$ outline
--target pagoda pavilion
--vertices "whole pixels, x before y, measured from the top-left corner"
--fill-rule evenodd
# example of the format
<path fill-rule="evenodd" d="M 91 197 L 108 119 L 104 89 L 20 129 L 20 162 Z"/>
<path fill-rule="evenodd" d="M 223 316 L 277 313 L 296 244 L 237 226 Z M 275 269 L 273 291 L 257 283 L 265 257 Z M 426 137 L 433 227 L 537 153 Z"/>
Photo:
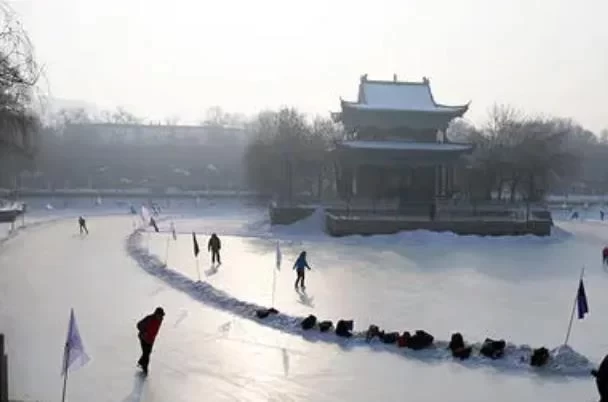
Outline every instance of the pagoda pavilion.
<path fill-rule="evenodd" d="M 447 140 L 446 130 L 451 120 L 464 115 L 470 105 L 448 106 L 436 103 L 431 91 L 429 80 L 425 78 L 420 82 L 400 82 L 395 75 L 392 81 L 369 80 L 366 75 L 362 75 L 359 85 L 358 98 L 356 102 L 341 101 L 341 112 L 334 115 L 337 120 L 342 122 L 347 134 L 345 139 L 337 144 L 334 151 L 337 174 L 337 189 L 342 198 L 355 199 L 398 199 L 400 205 L 417 204 L 428 204 L 439 198 L 451 197 L 454 186 L 454 168 L 463 154 L 470 152 L 472 148 L 470 144 L 452 143 Z"/>

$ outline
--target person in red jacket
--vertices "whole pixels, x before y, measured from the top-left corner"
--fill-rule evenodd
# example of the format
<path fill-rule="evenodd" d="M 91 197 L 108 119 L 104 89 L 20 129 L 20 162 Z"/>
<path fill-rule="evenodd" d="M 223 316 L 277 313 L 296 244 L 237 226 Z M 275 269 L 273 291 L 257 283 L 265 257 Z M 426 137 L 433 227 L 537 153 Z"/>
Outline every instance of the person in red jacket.
<path fill-rule="evenodd" d="M 137 323 L 138 335 L 142 351 L 142 355 L 138 361 L 138 365 L 142 368 L 143 372 L 147 375 L 150 357 L 155 339 L 157 335 L 163 320 L 165 314 L 163 308 L 157 307 L 153 314 L 148 315 Z"/>

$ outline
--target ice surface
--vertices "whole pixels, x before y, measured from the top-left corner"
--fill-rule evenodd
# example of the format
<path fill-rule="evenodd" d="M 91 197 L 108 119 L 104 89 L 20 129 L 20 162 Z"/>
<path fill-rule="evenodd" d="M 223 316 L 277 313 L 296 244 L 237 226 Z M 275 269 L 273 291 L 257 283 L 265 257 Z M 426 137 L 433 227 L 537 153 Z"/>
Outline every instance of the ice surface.
<path fill-rule="evenodd" d="M 373 323 L 394 330 L 425 329 L 443 341 L 454 331 L 460 331 L 470 343 L 488 336 L 531 347 L 559 345 L 564 337 L 582 264 L 591 313 L 583 320 L 575 320 L 570 343 L 574 354 L 564 350 L 555 351 L 557 367 L 535 371 L 512 365 L 510 360 L 488 364 L 474 360 L 462 363 L 434 356 L 441 351 L 390 353 L 382 344 L 352 346 L 274 329 L 214 308 L 142 269 L 124 248 L 134 221 L 127 213 L 130 200 L 106 200 L 97 208 L 92 197 L 86 204 L 73 202 L 66 208 L 61 200 L 28 201 L 28 219 L 67 218 L 27 228 L 0 246 L 0 331 L 6 334 L 11 370 L 11 395 L 12 399 L 58 401 L 61 389 L 60 364 L 70 308 L 74 306 L 84 344 L 93 361 L 70 377 L 69 401 L 182 401 L 219 400 L 360 401 L 379 400 L 452 401 L 597 401 L 593 378 L 563 376 L 562 368 L 584 366 L 579 356 L 586 356 L 596 365 L 608 350 L 603 310 L 608 303 L 608 274 L 600 264 L 601 250 L 608 238 L 608 226 L 601 222 L 557 222 L 563 233 L 551 238 L 486 239 L 426 233 L 333 239 L 313 226 L 269 227 L 265 210 L 249 205 L 187 200 L 161 204 L 166 212 L 159 224 L 163 233 L 143 233 L 138 245 L 165 262 L 169 222 L 173 219 L 180 234 L 170 245 L 167 264 L 190 283 L 196 278 L 190 230 L 197 230 L 203 251 L 200 264 L 203 280 L 222 294 L 259 305 L 269 305 L 274 261 L 275 241 L 280 240 L 285 264 L 277 276 L 276 306 L 289 316 L 299 317 L 312 313 L 323 319 L 352 318 L 359 330 Z M 168 312 L 152 356 L 150 376 L 144 381 L 136 374 L 135 363 L 139 353 L 135 332 L 135 321 L 161 304 Z M 307 274 L 308 298 L 295 294 L 290 264 L 302 249 L 307 249 L 313 270 Z M 207 235 L 216 231 L 222 239 L 224 265 L 211 270 L 205 251 Z M 91 234 L 87 237 L 78 236 L 76 216 L 87 216 Z M 43 210 L 48 202 L 56 207 L 52 212 Z M 557 369 L 559 375 L 542 375 Z"/>
<path fill-rule="evenodd" d="M 349 340 L 330 334 L 321 334 L 314 330 L 304 331 L 300 328 L 299 324 L 306 316 L 295 316 L 282 312 L 264 319 L 259 319 L 255 317 L 256 310 L 271 307 L 270 305 L 262 306 L 238 299 L 223 291 L 219 290 L 209 283 L 189 278 L 170 268 L 157 257 L 149 254 L 146 248 L 141 245 L 142 241 L 141 231 L 136 231 L 127 239 L 127 250 L 144 270 L 162 279 L 173 287 L 212 307 L 232 313 L 236 315 L 291 334 L 297 334 L 309 339 L 340 344 L 344 347 L 367 346 L 365 339 L 365 332 L 360 327 Z M 566 346 L 555 350 L 557 359 L 543 369 L 534 369 L 529 366 L 529 359 L 532 349 L 528 346 L 507 345 L 504 359 L 492 360 L 479 355 L 481 342 L 473 344 L 475 356 L 468 360 L 465 364 L 492 365 L 509 369 L 518 369 L 555 374 L 563 374 L 587 376 L 593 367 L 588 359 Z M 434 347 L 427 350 L 414 352 L 407 350 L 399 349 L 394 345 L 382 347 L 385 351 L 430 360 L 453 360 L 447 348 L 449 341 L 436 339 Z M 339 318 L 348 319 L 348 317 L 331 317 L 334 324 Z M 307 297 L 306 292 L 300 291 L 300 296 Z M 392 332 L 392 328 L 387 328 L 387 332 Z M 381 347 L 379 343 L 376 348 Z"/>

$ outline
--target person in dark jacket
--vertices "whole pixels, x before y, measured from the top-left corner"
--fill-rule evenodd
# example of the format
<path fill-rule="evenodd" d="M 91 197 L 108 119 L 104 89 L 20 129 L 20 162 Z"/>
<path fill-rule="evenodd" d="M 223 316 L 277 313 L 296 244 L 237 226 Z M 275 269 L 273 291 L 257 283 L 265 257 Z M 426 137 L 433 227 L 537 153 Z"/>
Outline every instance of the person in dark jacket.
<path fill-rule="evenodd" d="M 163 320 L 165 314 L 163 308 L 157 307 L 153 313 L 145 317 L 137 323 L 138 335 L 140 342 L 142 354 L 138 362 L 138 364 L 146 375 L 148 372 L 148 367 L 153 346 Z"/>
<path fill-rule="evenodd" d="M 604 264 L 608 264 L 608 246 L 605 246 L 602 251 L 602 256 L 603 262 Z"/>
<path fill-rule="evenodd" d="M 80 216 L 78 220 L 79 224 L 79 228 L 81 236 L 84 233 L 89 234 L 85 219 L 81 216 Z"/>
<path fill-rule="evenodd" d="M 598 391 L 600 395 L 600 402 L 608 402 L 608 355 L 606 355 L 597 370 L 592 370 L 591 373 L 596 379 L 596 384 Z"/>
<path fill-rule="evenodd" d="M 306 251 L 302 251 L 296 261 L 295 261 L 293 269 L 296 270 L 297 276 L 294 287 L 297 289 L 300 283 L 301 288 L 305 290 L 305 271 L 306 267 L 309 271 L 311 269 L 307 262 L 306 257 L 307 256 Z"/>
<path fill-rule="evenodd" d="M 208 244 L 208 249 L 212 254 L 212 264 L 216 262 L 216 260 L 218 264 L 221 264 L 220 258 L 220 254 L 219 252 L 221 248 L 221 243 L 219 237 L 214 233 L 213 233 L 210 238 Z"/>

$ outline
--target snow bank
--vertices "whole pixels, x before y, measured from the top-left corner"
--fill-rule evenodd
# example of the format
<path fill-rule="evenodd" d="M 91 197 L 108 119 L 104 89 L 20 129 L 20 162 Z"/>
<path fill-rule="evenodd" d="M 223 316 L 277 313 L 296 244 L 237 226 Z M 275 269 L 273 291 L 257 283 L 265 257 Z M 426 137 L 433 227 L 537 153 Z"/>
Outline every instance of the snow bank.
<path fill-rule="evenodd" d="M 479 354 L 482 343 L 473 343 L 473 353 L 470 359 L 462 361 L 453 359 L 449 350 L 447 341 L 436 340 L 433 347 L 418 351 L 405 348 L 399 348 L 395 345 L 387 345 L 375 340 L 370 343 L 366 342 L 364 332 L 356 332 L 352 338 L 340 338 L 332 332 L 321 333 L 317 330 L 303 331 L 299 325 L 304 317 L 293 316 L 285 313 L 279 313 L 260 320 L 255 315 L 255 311 L 266 307 L 238 299 L 206 282 L 196 282 L 176 271 L 170 269 L 155 256 L 150 254 L 146 248 L 142 246 L 142 230 L 136 230 L 127 238 L 126 247 L 128 254 L 147 272 L 161 279 L 174 288 L 184 292 L 202 303 L 289 334 L 298 335 L 311 340 L 337 344 L 346 349 L 354 347 L 366 347 L 428 362 L 437 361 L 454 361 L 471 368 L 482 367 L 492 367 L 501 371 L 520 371 L 552 375 L 589 376 L 593 365 L 586 357 L 565 346 L 553 349 L 549 363 L 540 369 L 529 366 L 529 359 L 533 349 L 529 346 L 508 344 L 503 359 L 492 360 Z M 329 317 L 318 317 L 323 320 Z"/>
<path fill-rule="evenodd" d="M 325 233 L 325 210 L 319 206 L 310 216 L 289 225 L 275 225 L 271 228 L 271 232 L 276 235 L 294 236 L 311 235 L 316 235 Z"/>

